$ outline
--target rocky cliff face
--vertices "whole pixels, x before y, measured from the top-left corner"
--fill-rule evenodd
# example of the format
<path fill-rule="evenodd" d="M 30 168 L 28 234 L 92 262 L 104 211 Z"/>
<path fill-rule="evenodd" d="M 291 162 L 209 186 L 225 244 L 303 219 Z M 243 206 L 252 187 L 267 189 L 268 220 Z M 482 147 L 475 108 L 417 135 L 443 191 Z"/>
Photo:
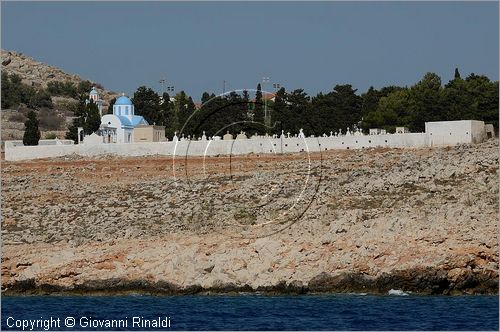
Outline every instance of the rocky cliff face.
<path fill-rule="evenodd" d="M 309 292 L 349 291 L 368 292 L 386 292 L 391 288 L 431 294 L 480 293 L 498 293 L 498 140 L 491 140 L 483 144 L 431 149 L 374 149 L 358 151 L 333 151 L 315 155 L 259 156 L 175 159 L 164 157 L 127 158 L 107 157 L 90 160 L 75 157 L 33 162 L 8 162 L 3 164 L 3 245 L 2 284 L 6 293 L 82 292 L 103 293 L 141 292 L 164 294 L 230 291 Z"/>

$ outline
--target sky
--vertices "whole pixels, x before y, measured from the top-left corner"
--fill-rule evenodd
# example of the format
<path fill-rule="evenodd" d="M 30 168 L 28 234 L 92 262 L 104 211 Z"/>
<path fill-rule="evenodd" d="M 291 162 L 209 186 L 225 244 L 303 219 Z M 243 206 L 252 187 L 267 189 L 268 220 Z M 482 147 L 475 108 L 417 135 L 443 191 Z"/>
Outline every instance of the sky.
<path fill-rule="evenodd" d="M 279 83 L 288 90 L 302 88 L 311 95 L 331 91 L 336 84 L 351 84 L 360 94 L 372 86 L 379 88 L 390 85 L 414 85 L 427 72 L 434 72 L 441 76 L 443 84 L 451 79 L 457 66 L 463 76 L 473 73 L 486 75 L 493 80 L 498 80 L 499 66 L 499 2 L 306 2 L 145 2 L 1 2 L 1 48 L 24 53 L 38 60 L 103 85 L 106 89 L 130 95 L 142 84 L 160 91 L 159 79 L 166 78 L 166 86 L 174 86 L 176 92 L 183 90 L 198 101 L 204 91 L 222 93 L 224 80 L 227 89 L 254 89 L 264 76 L 271 78 L 264 89 L 273 92 L 272 83 Z"/>

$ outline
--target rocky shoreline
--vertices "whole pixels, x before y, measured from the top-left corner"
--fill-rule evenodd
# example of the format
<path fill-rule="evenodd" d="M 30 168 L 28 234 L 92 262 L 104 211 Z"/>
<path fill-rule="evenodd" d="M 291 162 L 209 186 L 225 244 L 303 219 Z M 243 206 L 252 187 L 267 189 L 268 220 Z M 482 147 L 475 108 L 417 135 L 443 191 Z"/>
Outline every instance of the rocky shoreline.
<path fill-rule="evenodd" d="M 402 290 L 406 293 L 422 295 L 498 295 L 498 279 L 489 274 L 470 273 L 450 281 L 447 270 L 428 270 L 403 271 L 393 275 L 384 275 L 374 278 L 361 274 L 343 274 L 335 277 L 324 272 L 311 280 L 308 285 L 304 285 L 300 282 L 292 282 L 288 284 L 284 281 L 272 286 L 259 287 L 255 289 L 248 285 L 239 286 L 232 283 L 220 285 L 208 288 L 204 288 L 199 285 L 194 285 L 183 287 L 163 281 L 153 282 L 142 279 L 136 280 L 120 279 L 90 280 L 80 284 L 67 287 L 50 284 L 37 284 L 35 279 L 29 279 L 15 282 L 4 289 L 3 294 L 7 296 L 24 295 L 73 295 L 98 296 L 135 295 L 139 294 L 144 295 L 172 296 L 177 295 L 203 295 L 226 294 L 238 295 L 243 294 L 284 295 L 347 293 L 377 294 L 386 295 L 391 290 Z"/>
<path fill-rule="evenodd" d="M 70 294 L 82 295 L 150 294 L 157 295 L 239 293 L 286 294 L 335 293 L 362 293 L 385 294 L 392 289 L 419 294 L 498 294 L 498 139 L 481 144 L 429 149 L 372 149 L 361 151 L 334 151 L 315 155 L 261 156 L 179 160 L 174 163 L 167 157 L 122 158 L 104 157 L 99 159 L 67 158 L 27 162 L 4 162 L 2 169 L 3 220 L 2 229 L 2 295 Z"/>

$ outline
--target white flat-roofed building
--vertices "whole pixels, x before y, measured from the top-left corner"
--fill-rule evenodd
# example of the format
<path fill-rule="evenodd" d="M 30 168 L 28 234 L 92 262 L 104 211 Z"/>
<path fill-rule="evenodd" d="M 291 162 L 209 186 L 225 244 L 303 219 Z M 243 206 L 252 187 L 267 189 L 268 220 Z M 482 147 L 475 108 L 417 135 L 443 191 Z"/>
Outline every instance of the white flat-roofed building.
<path fill-rule="evenodd" d="M 425 132 L 428 136 L 430 146 L 449 145 L 454 145 L 464 143 L 478 143 L 483 141 L 487 138 L 486 135 L 485 125 L 483 121 L 471 120 L 459 120 L 457 121 L 450 121 L 428 122 L 425 123 Z"/>

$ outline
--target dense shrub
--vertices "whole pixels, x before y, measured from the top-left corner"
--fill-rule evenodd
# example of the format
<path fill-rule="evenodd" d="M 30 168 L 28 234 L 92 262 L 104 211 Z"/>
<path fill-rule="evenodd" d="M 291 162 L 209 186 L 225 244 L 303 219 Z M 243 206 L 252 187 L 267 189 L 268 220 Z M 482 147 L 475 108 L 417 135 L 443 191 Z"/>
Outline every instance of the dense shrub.
<path fill-rule="evenodd" d="M 51 133 L 47 133 L 45 136 L 46 139 L 56 139 L 57 137 L 56 133 L 50 132 Z"/>
<path fill-rule="evenodd" d="M 20 76 L 15 74 L 10 75 L 6 72 L 2 72 L 1 77 L 1 107 L 5 109 L 8 108 L 16 108 L 20 106 L 20 104 L 24 104 L 31 108 L 47 107 L 52 108 L 53 106 L 50 94 L 45 89 L 36 89 L 23 83 Z"/>
<path fill-rule="evenodd" d="M 68 81 L 64 82 L 56 81 L 52 81 L 47 84 L 47 90 L 51 96 L 61 96 L 75 98 L 77 95 L 77 88 L 73 82 Z"/>

